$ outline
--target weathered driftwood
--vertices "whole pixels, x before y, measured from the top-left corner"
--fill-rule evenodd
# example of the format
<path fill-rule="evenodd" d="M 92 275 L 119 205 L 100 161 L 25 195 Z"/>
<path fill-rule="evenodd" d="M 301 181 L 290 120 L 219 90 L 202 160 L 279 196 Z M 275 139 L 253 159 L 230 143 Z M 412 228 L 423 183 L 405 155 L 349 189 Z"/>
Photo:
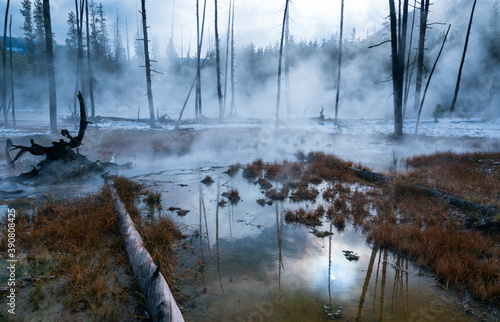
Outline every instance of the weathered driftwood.
<path fill-rule="evenodd" d="M 435 198 L 441 199 L 445 201 L 451 205 L 478 213 L 484 216 L 489 216 L 493 217 L 499 211 L 498 207 L 494 206 L 489 206 L 483 205 L 470 201 L 451 196 L 443 192 L 436 189 L 430 188 L 420 185 L 414 184 L 413 186 L 419 191 L 423 193 L 427 194 Z M 357 176 L 364 180 L 372 182 L 393 182 L 396 178 L 391 177 L 364 169 L 360 170 L 360 169 L 351 168 L 356 172 Z"/>
<path fill-rule="evenodd" d="M 152 257 L 144 246 L 143 241 L 132 220 L 118 194 L 114 186 L 110 185 L 111 194 L 118 214 L 118 220 L 121 232 L 123 234 L 128 255 L 133 271 L 148 305 L 154 321 L 184 321 L 182 314 L 173 297 L 168 285 L 159 268 L 154 262 Z"/>

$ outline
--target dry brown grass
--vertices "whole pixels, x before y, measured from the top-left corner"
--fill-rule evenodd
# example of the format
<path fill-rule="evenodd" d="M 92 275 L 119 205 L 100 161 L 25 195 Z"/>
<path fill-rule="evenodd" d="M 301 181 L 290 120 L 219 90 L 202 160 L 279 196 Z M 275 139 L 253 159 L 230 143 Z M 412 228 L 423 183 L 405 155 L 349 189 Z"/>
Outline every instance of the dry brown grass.
<path fill-rule="evenodd" d="M 242 166 L 238 163 L 239 164 L 234 164 L 229 166 L 228 170 L 225 171 L 225 173 L 232 177 L 237 174 L 241 167 Z"/>
<path fill-rule="evenodd" d="M 315 200 L 319 194 L 319 192 L 316 188 L 312 187 L 308 187 L 307 185 L 299 185 L 296 190 L 291 193 L 290 198 L 293 201 L 297 202 L 305 200 Z"/>
<path fill-rule="evenodd" d="M 484 204 L 499 204 L 500 153 L 480 153 L 459 155 L 444 153 L 407 160 L 408 165 L 413 167 L 408 173 L 382 185 L 374 185 L 369 188 L 352 190 L 351 183 L 367 184 L 357 177 L 351 162 L 345 162 L 334 156 L 320 152 L 313 152 L 303 156 L 303 162 L 264 165 L 266 179 L 283 180 L 286 191 L 268 190 L 265 195 L 271 199 L 285 199 L 291 189 L 290 200 L 315 200 L 318 190 L 309 187 L 312 182 L 332 181 L 331 185 L 323 191 L 323 199 L 329 203 L 326 210 L 327 217 L 341 231 L 350 219 L 369 233 L 368 239 L 378 246 L 390 248 L 395 252 L 409 256 L 418 264 L 436 273 L 438 280 L 461 291 L 467 290 L 477 298 L 496 303 L 500 302 L 500 251 L 498 247 L 500 239 L 496 233 L 464 232 L 464 219 L 471 214 L 451 206 L 445 201 L 434 197 L 417 186 L 420 185 L 441 189 L 448 194 Z M 300 209 L 286 211 L 285 218 L 288 222 L 309 225 L 319 225 L 325 209 L 312 211 Z M 376 214 L 370 215 L 372 208 Z"/>
<path fill-rule="evenodd" d="M 64 307 L 72 312 L 83 311 L 90 311 L 92 316 L 96 319 L 113 316 L 122 316 L 130 315 L 129 298 L 130 291 L 127 284 L 118 281 L 117 272 L 127 270 L 125 258 L 121 250 L 121 242 L 112 200 L 108 189 L 103 189 L 101 193 L 72 200 L 49 200 L 40 205 L 33 214 L 21 213 L 16 220 L 17 248 L 26 254 L 26 266 L 31 277 L 42 275 L 56 275 L 56 280 L 45 282 L 45 285 L 63 284 L 61 291 L 57 298 L 64 298 Z M 36 296 L 43 283 L 38 282 L 31 291 L 30 299 L 34 309 L 38 309 L 43 298 Z M 2 249 L 7 245 L 1 244 Z"/>
<path fill-rule="evenodd" d="M 271 189 L 273 185 L 266 179 L 264 178 L 259 178 L 257 181 L 258 184 L 260 185 L 261 189 L 266 190 Z"/>
<path fill-rule="evenodd" d="M 184 278 L 183 273 L 174 268 L 179 268 L 180 262 L 179 258 L 181 241 L 184 237 L 182 231 L 187 228 L 175 222 L 174 222 L 170 216 L 162 215 L 152 218 L 146 218 L 140 215 L 140 211 L 137 208 L 137 202 L 141 194 L 147 193 L 142 186 L 127 178 L 123 177 L 118 177 L 113 179 L 116 188 L 129 214 L 136 213 L 139 215 L 133 217 L 134 222 L 138 231 L 143 239 L 146 248 L 150 253 L 154 261 L 160 268 L 160 270 L 170 287 L 176 300 L 181 302 L 187 298 L 180 291 L 179 281 Z M 235 200 L 239 195 L 237 190 L 231 190 L 228 194 L 228 200 Z M 181 210 L 177 210 L 179 215 Z"/>
<path fill-rule="evenodd" d="M 284 188 L 280 190 L 277 190 L 273 188 L 267 191 L 266 190 L 265 196 L 270 199 L 273 200 L 283 200 L 287 198 L 289 192 L 288 188 Z"/>
<path fill-rule="evenodd" d="M 436 273 L 437 278 L 445 284 L 460 291 L 468 290 L 471 294 L 480 299 L 495 302 L 500 301 L 500 250 L 498 246 L 498 236 L 485 234 L 475 231 L 465 231 L 455 209 L 451 208 L 446 202 L 431 197 L 424 194 L 415 192 L 411 186 L 404 182 L 396 182 L 395 186 L 385 187 L 373 200 L 378 213 L 370 223 L 371 230 L 368 235 L 368 240 L 379 246 L 389 248 L 397 253 L 409 255 L 418 264 Z"/>
<path fill-rule="evenodd" d="M 227 192 L 222 193 L 222 196 L 226 197 L 232 204 L 234 204 L 238 203 L 241 198 L 240 197 L 238 190 L 233 188 L 234 189 L 231 189 Z"/>
<path fill-rule="evenodd" d="M 262 172 L 264 169 L 264 163 L 262 159 L 258 159 L 253 162 L 253 163 L 249 164 L 243 168 L 243 177 L 247 179 L 248 180 L 253 180 L 258 177 L 261 176 Z"/>
<path fill-rule="evenodd" d="M 304 174 L 311 178 L 320 178 L 324 180 L 332 180 L 352 182 L 356 180 L 355 172 L 351 168 L 353 163 L 348 161 L 344 161 L 332 154 L 328 154 L 321 152 L 310 152 L 307 157 L 307 166 Z"/>
<path fill-rule="evenodd" d="M 480 299 L 495 302 L 500 301 L 500 268 L 499 264 L 500 252 L 497 247 L 492 247 L 495 243 L 487 237 L 477 232 L 471 232 L 463 233 L 450 225 L 444 228 L 437 226 L 432 226 L 424 229 L 414 224 L 401 226 L 397 226 L 389 222 L 385 222 L 374 226 L 369 234 L 368 239 L 380 246 L 389 248 L 400 254 L 407 254 L 414 259 L 416 263 L 435 272 L 440 281 L 462 291 L 468 289 L 475 296 Z"/>
<path fill-rule="evenodd" d="M 320 219 L 325 212 L 324 208 L 319 208 L 313 211 L 308 211 L 302 208 L 295 211 L 291 210 L 286 210 L 285 215 L 285 219 L 287 222 L 304 224 L 308 226 L 319 226 L 322 224 Z"/>
<path fill-rule="evenodd" d="M 424 156 L 419 156 L 405 160 L 409 168 L 408 172 L 404 177 L 408 180 L 423 185 L 444 190 L 451 195 L 482 204 L 493 205 L 500 206 L 500 152 L 483 152 L 459 154 L 448 152 Z"/>

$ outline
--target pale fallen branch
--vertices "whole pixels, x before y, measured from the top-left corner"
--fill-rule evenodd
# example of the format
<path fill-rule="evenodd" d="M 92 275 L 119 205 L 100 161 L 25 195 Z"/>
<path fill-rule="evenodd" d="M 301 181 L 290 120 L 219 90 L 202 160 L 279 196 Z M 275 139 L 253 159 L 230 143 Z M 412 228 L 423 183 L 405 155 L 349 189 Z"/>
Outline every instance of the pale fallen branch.
<path fill-rule="evenodd" d="M 115 188 L 111 183 L 110 188 L 111 193 L 118 216 L 118 223 L 124 239 L 129 259 L 135 276 L 148 305 L 154 321 L 184 321 L 182 314 L 177 304 L 174 299 L 167 283 L 164 277 L 159 271 L 159 266 L 155 264 L 152 257 L 145 247 L 142 239 Z"/>

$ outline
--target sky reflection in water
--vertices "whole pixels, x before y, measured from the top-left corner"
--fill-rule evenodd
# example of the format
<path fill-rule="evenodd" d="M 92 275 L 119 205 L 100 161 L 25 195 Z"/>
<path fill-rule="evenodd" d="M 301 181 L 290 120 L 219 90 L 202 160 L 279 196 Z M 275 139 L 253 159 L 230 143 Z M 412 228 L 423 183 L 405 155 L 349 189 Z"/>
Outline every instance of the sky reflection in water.
<path fill-rule="evenodd" d="M 299 225 L 289 225 L 284 220 L 284 210 L 300 206 L 289 201 L 279 202 L 263 207 L 257 204 L 256 200 L 263 197 L 258 185 L 246 181 L 238 173 L 233 179 L 223 173 L 226 168 L 204 168 L 193 171 L 173 170 L 138 178 L 152 188 L 163 192 L 163 208 L 177 207 L 191 211 L 184 217 L 172 216 L 202 233 L 201 238 L 195 240 L 198 256 L 204 256 L 208 263 L 206 267 L 208 287 L 207 293 L 196 297 L 184 305 L 186 320 L 297 321 L 311 321 L 331 318 L 341 308 L 340 319 L 347 320 L 377 321 L 384 320 L 441 320 L 445 315 L 447 321 L 473 319 L 464 313 L 458 298 L 436 287 L 431 277 L 416 276 L 420 272 L 404 259 L 396 257 L 386 251 L 375 249 L 365 243 L 366 237 L 349 225 L 344 232 L 339 232 L 328 223 L 317 229 L 331 231 L 335 234 L 331 237 L 319 238 L 313 235 L 310 228 Z M 242 199 L 236 204 L 217 207 L 220 194 L 236 187 Z M 360 256 L 359 261 L 348 261 L 341 250 L 352 250 Z M 216 181 L 210 187 L 199 182 L 208 174 Z M 318 203 L 300 203 L 301 207 L 316 208 Z"/>

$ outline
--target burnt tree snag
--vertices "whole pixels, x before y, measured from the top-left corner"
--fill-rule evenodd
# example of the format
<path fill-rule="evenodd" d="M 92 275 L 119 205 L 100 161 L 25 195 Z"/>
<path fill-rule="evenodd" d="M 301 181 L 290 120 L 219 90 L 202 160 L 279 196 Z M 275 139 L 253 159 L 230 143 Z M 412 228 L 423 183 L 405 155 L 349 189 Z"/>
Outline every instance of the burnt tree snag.
<path fill-rule="evenodd" d="M 425 41 L 427 26 L 427 22 L 430 3 L 430 0 L 422 0 L 420 8 L 420 18 L 419 35 L 419 39 L 417 59 L 417 72 L 415 89 L 414 106 L 414 115 L 416 116 L 418 112 L 420 102 L 422 83 L 424 64 Z"/>
<path fill-rule="evenodd" d="M 277 90 L 276 113 L 276 126 L 278 125 L 279 117 L 279 113 L 281 94 L 281 84 L 282 62 L 283 52 L 285 33 L 286 23 L 287 15 L 288 17 L 289 4 L 289 0 L 286 0 L 284 12 L 283 22 L 282 25 L 281 38 L 279 50 L 278 76 L 277 86 Z"/>
<path fill-rule="evenodd" d="M 49 102 L 50 124 L 51 132 L 56 134 L 57 130 L 57 112 L 56 87 L 55 74 L 54 59 L 52 37 L 51 17 L 50 12 L 50 4 L 49 0 L 43 0 L 43 7 L 44 23 L 46 42 L 46 48 L 47 70 L 48 77 L 49 97 Z"/>
<path fill-rule="evenodd" d="M 156 127 L 154 111 L 154 104 L 152 91 L 151 76 L 151 61 L 149 55 L 149 43 L 147 30 L 148 28 L 146 20 L 146 9 L 145 0 L 141 0 L 141 9 L 143 32 L 143 40 L 145 60 L 147 90 L 147 92 L 149 106 L 150 118 L 150 125 L 153 129 Z"/>
<path fill-rule="evenodd" d="M 445 44 L 451 27 L 451 23 L 448 27 L 447 31 L 443 40 L 443 42 L 439 52 L 432 69 L 429 76 L 423 95 L 418 112 L 416 124 L 415 134 L 419 133 L 418 132 L 419 122 L 423 106 L 426 96 L 427 90 L 428 90 L 431 79 L 443 50 Z"/>
<path fill-rule="evenodd" d="M 454 95 L 450 109 L 450 113 L 455 111 L 456 104 L 457 100 L 459 91 L 463 68 L 466 56 L 472 24 L 477 0 L 474 0 L 474 1 L 471 12 L 470 19 L 468 26 L 467 34 L 466 36 L 463 53 L 461 61 L 457 78 L 457 81 L 455 90 Z"/>
<path fill-rule="evenodd" d="M 67 129 L 61 130 L 61 135 L 70 140 L 68 141 L 61 139 L 57 142 L 52 142 L 52 146 L 45 147 L 39 144 L 35 143 L 33 139 L 30 140 L 31 146 L 14 145 L 10 139 L 7 140 L 7 144 L 5 150 L 7 159 L 11 165 L 26 153 L 38 156 L 45 156 L 45 159 L 41 161 L 38 165 L 40 169 L 33 167 L 33 171 L 20 175 L 24 177 L 33 177 L 39 174 L 40 171 L 45 170 L 51 174 L 58 172 L 68 176 L 73 176 L 77 174 L 74 170 L 78 169 L 79 171 L 86 170 L 102 170 L 102 164 L 98 161 L 92 162 L 78 152 L 73 150 L 81 146 L 87 126 L 90 123 L 87 119 L 82 93 L 78 92 L 78 98 L 80 105 L 80 127 L 77 137 L 72 136 Z M 50 165 L 57 162 L 68 166 L 69 173 L 64 171 L 60 172 L 60 167 L 51 171 Z M 12 160 L 9 152 L 19 150 Z M 70 165 L 72 165 L 77 166 L 75 168 Z M 83 166 L 86 168 L 79 168 Z"/>
<path fill-rule="evenodd" d="M 394 117 L 394 136 L 399 137 L 403 135 L 403 117 L 402 112 L 404 83 L 405 61 L 404 63 L 406 44 L 407 23 L 408 11 L 408 0 L 404 0 L 402 22 L 401 24 L 401 12 L 398 12 L 399 22 L 396 18 L 396 10 L 394 0 L 389 0 L 390 14 L 391 44 L 393 80 Z"/>
<path fill-rule="evenodd" d="M 217 0 L 214 1 L 215 5 L 215 36 L 216 58 L 216 62 L 217 84 L 217 88 L 219 107 L 219 120 L 221 121 L 224 117 L 224 111 L 222 97 L 221 82 L 220 71 L 221 73 L 220 58 L 219 36 L 218 29 L 218 11 Z"/>
<path fill-rule="evenodd" d="M 339 44 L 338 51 L 339 55 L 338 60 L 338 67 L 337 84 L 337 88 L 335 106 L 335 121 L 339 120 L 338 119 L 338 111 L 339 107 L 340 91 L 341 71 L 342 61 L 342 51 L 343 37 L 344 15 L 344 0 L 342 0 L 341 5 L 341 12 L 340 29 Z"/>
<path fill-rule="evenodd" d="M 7 117 L 8 119 L 7 96 L 7 91 L 6 87 L 7 79 L 6 73 L 7 69 L 6 64 L 7 64 L 6 59 L 6 50 L 7 44 L 6 39 L 7 29 L 7 25 L 9 9 L 10 1 L 7 1 L 6 8 L 4 26 L 3 44 L 2 53 L 2 85 L 1 83 L 2 89 L 2 106 L 4 118 L 4 126 L 7 127 L 8 123 Z"/>

